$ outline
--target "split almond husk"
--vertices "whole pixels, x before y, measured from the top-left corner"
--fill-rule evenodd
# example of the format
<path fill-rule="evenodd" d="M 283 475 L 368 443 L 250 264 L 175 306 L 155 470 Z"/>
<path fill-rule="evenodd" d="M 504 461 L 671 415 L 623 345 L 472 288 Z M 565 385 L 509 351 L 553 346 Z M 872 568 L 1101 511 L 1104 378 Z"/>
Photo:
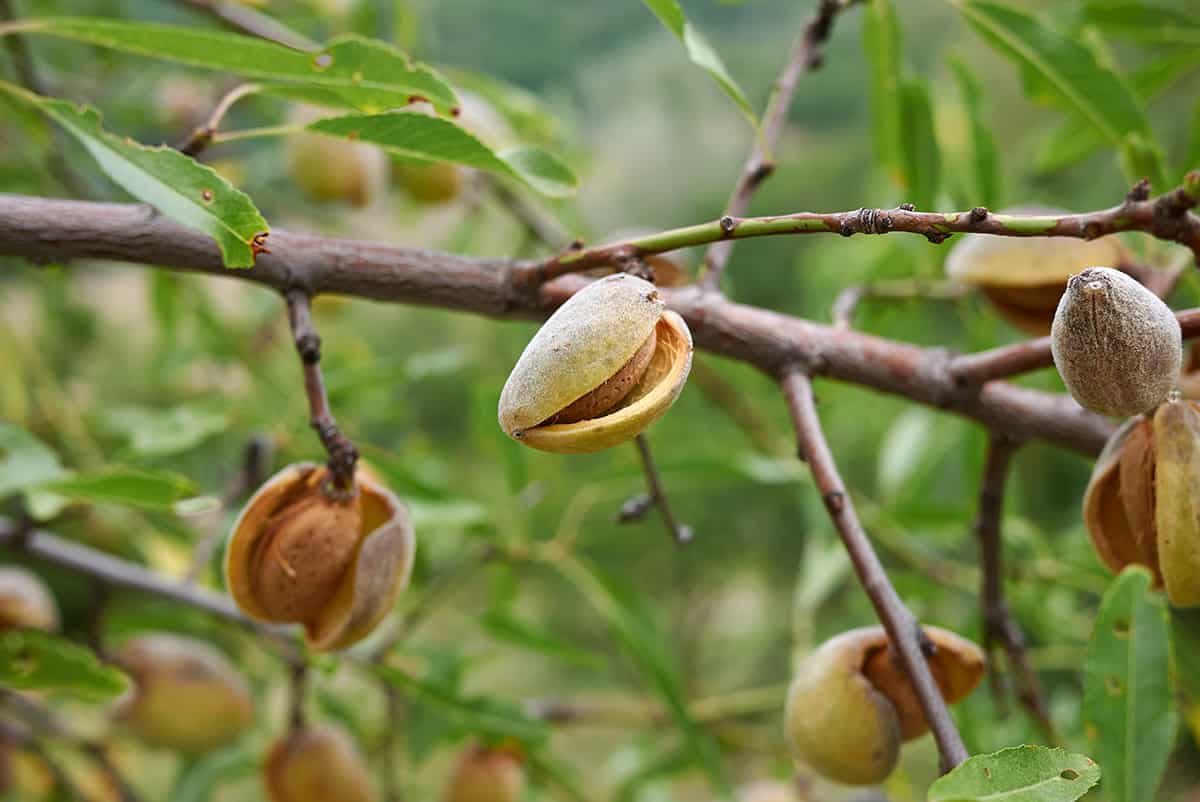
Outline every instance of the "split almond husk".
<path fill-rule="evenodd" d="M 247 504 L 235 524 L 225 558 L 227 586 L 240 609 L 254 619 L 270 622 L 304 624 L 308 645 L 319 652 L 344 648 L 368 635 L 391 608 L 399 592 L 407 585 L 413 564 L 416 540 L 408 511 L 394 495 L 359 467 L 350 493 L 333 489 L 327 467 L 305 463 L 288 466 L 266 482 Z"/>
<path fill-rule="evenodd" d="M 1159 406 L 1152 415 L 1132 418 L 1113 434 L 1096 464 L 1084 500 L 1084 521 L 1100 559 L 1116 574 L 1132 563 L 1148 567 L 1175 607 L 1200 606 L 1200 406 L 1191 400 L 1173 399 Z"/>
<path fill-rule="evenodd" d="M 879 626 L 851 630 L 826 641 L 801 664 L 791 684 L 785 710 L 785 730 L 795 755 L 821 775 L 845 784 L 861 785 L 881 783 L 895 768 L 901 744 L 927 731 L 925 717 L 903 669 L 895 662 L 885 629 Z M 924 627 L 936 648 L 928 663 L 947 703 L 956 703 L 978 686 L 984 672 L 984 655 L 976 645 L 942 628 Z"/>
<path fill-rule="evenodd" d="M 690 370 L 693 348 L 691 334 L 682 318 L 667 310 L 654 285 L 630 275 L 617 274 L 600 279 L 574 295 L 548 319 L 523 352 L 501 392 L 498 415 L 502 429 L 516 440 L 539 450 L 564 453 L 584 453 L 602 450 L 634 438 L 660 416 L 676 401 Z"/>

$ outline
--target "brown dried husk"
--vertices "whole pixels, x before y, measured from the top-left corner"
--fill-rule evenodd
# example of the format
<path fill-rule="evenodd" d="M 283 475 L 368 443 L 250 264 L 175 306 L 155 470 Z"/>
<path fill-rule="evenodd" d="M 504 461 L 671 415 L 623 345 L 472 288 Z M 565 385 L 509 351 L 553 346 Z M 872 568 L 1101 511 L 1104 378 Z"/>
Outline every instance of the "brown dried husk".
<path fill-rule="evenodd" d="M 326 467 L 306 463 L 288 466 L 265 483 L 245 507 L 234 526 L 225 560 L 227 587 L 240 609 L 254 619 L 280 623 L 304 623 L 308 645 L 319 652 L 343 648 L 366 636 L 390 609 L 397 595 L 407 584 L 413 561 L 416 540 L 407 510 L 394 495 L 360 468 L 355 476 L 354 515 L 326 515 L 326 524 L 339 528 L 352 523 L 353 531 L 337 533 L 328 540 L 339 543 L 348 536 L 351 547 L 329 550 L 322 538 L 313 539 L 314 549 L 307 556 L 299 549 L 292 552 L 293 561 L 309 560 L 319 565 L 311 571 L 294 569 L 297 577 L 322 574 L 320 562 L 335 556 L 343 562 L 332 588 L 319 588 L 320 604 L 297 607 L 304 615 L 286 619 L 278 618 L 281 605 L 265 601 L 259 593 L 276 585 L 262 580 L 262 559 L 276 533 L 274 525 L 303 525 L 307 529 L 311 518 L 322 516 L 322 503 L 312 503 L 313 494 L 324 494 L 328 475 Z M 298 519 L 281 512 L 290 505 L 298 505 L 303 513 Z M 302 594 L 307 588 L 298 587 L 288 591 Z"/>
<path fill-rule="evenodd" d="M 925 632 L 936 648 L 934 653 L 926 658 L 931 672 L 947 704 L 954 704 L 966 696 L 979 684 L 985 672 L 985 658 L 978 646 L 952 632 L 936 627 L 924 627 Z M 898 713 L 903 740 L 908 741 L 926 732 L 928 727 L 924 713 L 906 672 L 893 652 L 882 628 L 872 648 L 868 650 L 862 668 L 863 672 L 876 688 L 891 701 Z"/>

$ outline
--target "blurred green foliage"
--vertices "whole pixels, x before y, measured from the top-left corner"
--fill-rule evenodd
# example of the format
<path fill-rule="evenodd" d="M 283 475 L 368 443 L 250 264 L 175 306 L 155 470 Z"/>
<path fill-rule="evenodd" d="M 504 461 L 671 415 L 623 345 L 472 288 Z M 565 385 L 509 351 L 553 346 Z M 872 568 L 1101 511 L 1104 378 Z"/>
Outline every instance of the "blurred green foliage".
<path fill-rule="evenodd" d="M 792 662 L 826 636 L 875 621 L 795 449 L 786 409 L 771 379 L 744 366 L 697 353 L 696 379 L 649 436 L 675 510 L 697 533 L 688 547 L 674 546 L 653 512 L 634 525 L 614 521 L 621 502 L 644 488 L 634 447 L 572 458 L 529 451 L 505 438 L 495 422 L 499 388 L 535 326 L 433 310 L 321 297 L 314 306 L 332 410 L 372 467 L 413 509 L 419 539 L 417 573 L 393 620 L 410 622 L 394 657 L 403 716 L 391 725 L 381 687 L 353 666 L 330 659 L 311 683 L 310 714 L 351 728 L 375 769 L 398 743 L 404 799 L 436 799 L 455 750 L 473 735 L 542 724 L 526 719 L 536 705 L 577 705 L 601 721 L 558 727 L 533 752 L 540 798 L 705 799 L 713 793 L 696 755 L 711 754 L 733 786 L 792 773 L 778 716 Z M 319 457 L 281 299 L 248 283 L 100 263 L 30 266 L 0 259 L 0 420 L 33 433 L 76 472 L 119 466 L 186 476 L 207 496 L 223 494 L 251 437 L 274 444 L 274 467 Z M 509 123 L 571 164 L 582 180 L 576 200 L 541 202 L 586 241 L 710 220 L 719 216 L 754 135 L 738 110 L 637 2 L 274 0 L 261 9 L 315 40 L 351 31 L 394 41 L 425 61 L 514 83 Z M 895 3 L 904 81 L 930 104 L 916 141 L 942 178 L 920 190 L 935 209 L 1036 202 L 1083 210 L 1115 204 L 1130 185 L 1119 156 L 1106 144 L 1046 173 L 1038 156 L 1071 119 L 971 31 L 950 3 Z M 821 416 L 849 488 L 900 594 L 920 618 L 980 640 L 976 546 L 971 534 L 986 434 L 974 424 L 862 388 L 819 381 Z M 1032 442 L 1016 454 L 1003 527 L 1010 607 L 1024 628 L 1064 746 L 1087 753 L 1081 708 L 1087 640 L 1108 575 L 1092 553 L 1078 510 L 1091 465 L 1082 456 Z M 850 8 L 839 18 L 820 70 L 803 77 L 775 158 L 779 168 L 756 195 L 750 213 L 888 206 L 910 199 L 872 146 L 871 98 L 877 82 L 862 51 L 864 8 Z M 493 197 L 477 194 L 426 207 L 396 189 L 364 208 L 306 202 L 287 175 L 284 139 L 214 146 L 201 157 L 251 197 L 272 226 L 492 256 L 545 253 Z M 258 726 L 238 745 L 194 762 L 140 747 L 117 731 L 114 755 L 148 799 L 259 799 L 256 756 L 285 725 L 285 670 L 253 637 L 168 602 L 116 596 L 105 609 L 103 633 L 110 646 L 139 629 L 178 629 L 213 641 L 234 656 L 259 693 Z M 724 285 L 734 299 L 824 322 L 843 287 L 889 279 L 939 277 L 946 248 L 900 234 L 879 238 L 779 237 L 740 243 Z M 102 109 L 107 130 L 150 144 L 180 142 L 236 80 L 66 41 L 30 39 L 39 70 L 56 95 Z M 1083 3 L 1029 3 L 1019 4 L 1127 76 L 1175 60 L 1170 79 L 1139 96 L 1173 182 L 1199 151 L 1200 60 L 1187 43 L 1132 41 L 1109 27 L 1081 27 Z M 226 531 L 237 506 L 211 518 L 99 503 L 70 505 L 48 523 L 58 533 L 181 577 L 206 531 Z M 775 0 L 683 3 L 758 109 L 812 5 Z M 958 300 L 864 300 L 854 324 L 873 334 L 967 353 L 1021 339 L 977 295 Z M 42 120 L 0 99 L 0 191 L 68 195 L 46 164 L 60 146 L 94 199 L 126 200 L 72 143 L 60 143 Z M 1045 740 L 1018 706 L 980 690 L 955 710 L 971 753 Z M 182 4 L 155 0 L 25 0 L 24 14 L 76 14 L 212 26 L 215 20 Z M 68 637 L 88 638 L 94 597 L 88 580 L 36 564 L 56 594 Z M 884 792 L 896 802 L 921 799 L 937 768 L 929 739 L 910 746 Z M 1195 731 L 1180 736 L 1160 799 L 1183 799 L 1200 780 Z M 230 129 L 277 124 L 287 117 L 283 100 L 255 96 L 226 118 Z M 1176 615 L 1176 650 L 1194 662 L 1200 620 Z M 1151 264 L 1177 258 L 1164 244 L 1131 237 L 1130 244 Z M 1200 282 L 1189 273 L 1170 301 L 1178 308 L 1199 304 Z M 100 730 L 103 711 L 64 701 L 70 719 Z M 1200 727 L 1200 690 L 1181 681 L 1185 717 Z M 981 131 L 994 143 L 995 186 L 978 165 Z M 811 799 L 863 798 L 808 778 Z M 673 703 L 690 707 L 697 731 L 658 715 Z M 536 557 L 548 542 L 572 544 L 568 563 Z M 1045 370 L 1020 383 L 1059 392 L 1058 376 Z M 202 582 L 220 587 L 219 552 L 202 569 Z M 25 502 L 14 495 L 0 509 L 17 515 Z"/>

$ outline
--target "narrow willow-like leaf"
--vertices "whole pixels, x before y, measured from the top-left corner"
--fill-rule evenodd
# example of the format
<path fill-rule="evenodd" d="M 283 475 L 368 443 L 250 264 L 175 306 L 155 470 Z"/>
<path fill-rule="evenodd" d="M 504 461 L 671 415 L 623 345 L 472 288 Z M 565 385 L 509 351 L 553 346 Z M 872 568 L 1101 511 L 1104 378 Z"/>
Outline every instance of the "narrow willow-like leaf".
<path fill-rule="evenodd" d="M 1037 168 L 1043 172 L 1053 172 L 1077 163 L 1105 145 L 1104 137 L 1088 121 L 1073 114 L 1052 132 L 1039 149 L 1037 157 Z M 1152 100 L 1181 78 L 1200 66 L 1200 49 L 1187 49 L 1139 67 L 1131 76 L 1129 83 L 1138 99 L 1144 103 Z"/>
<path fill-rule="evenodd" d="M 413 63 L 404 53 L 383 42 L 354 35 L 338 37 L 318 51 L 297 50 L 259 38 L 197 28 L 96 18 L 54 17 L 20 21 L 9 29 L 67 38 L 121 51 L 254 78 L 304 85 L 321 89 L 327 102 L 371 112 L 407 105 L 415 96 L 429 101 L 442 112 L 451 112 L 458 100 L 448 84 L 428 66 Z"/>
<path fill-rule="evenodd" d="M 375 144 L 398 156 L 408 159 L 452 162 L 516 179 L 548 197 L 563 197 L 573 193 L 578 181 L 569 168 L 550 154 L 538 148 L 523 148 L 494 152 L 471 134 L 448 120 L 415 112 L 396 111 L 373 115 L 352 115 L 322 119 L 311 123 L 307 128 L 318 133 Z"/>
<path fill-rule="evenodd" d="M 1151 44 L 1177 44 L 1200 46 L 1200 19 L 1195 15 L 1153 3 L 1143 2 L 1104 0 L 1092 0 L 1084 5 L 1082 19 L 1085 23 L 1093 25 L 1112 35 Z"/>
<path fill-rule="evenodd" d="M 1161 595 L 1150 591 L 1152 577 L 1147 569 L 1131 565 L 1113 581 L 1102 600 L 1088 650 L 1083 713 L 1092 753 L 1105 769 L 1104 792 L 1114 802 L 1151 802 L 1170 756 L 1178 722 L 1174 709 L 1171 682 L 1170 630 L 1166 606 Z"/>
<path fill-rule="evenodd" d="M 901 161 L 904 149 L 902 135 L 904 122 L 903 118 L 901 76 L 902 71 L 900 30 L 891 0 L 871 0 L 865 12 L 863 31 L 863 48 L 870 70 L 870 101 L 873 141 L 876 156 L 880 163 L 890 169 L 894 178 L 902 179 Z"/>
<path fill-rule="evenodd" d="M 151 148 L 107 132 L 102 127 L 100 114 L 93 109 L 33 94 L 11 84 L 0 82 L 0 91 L 42 111 L 79 141 L 108 176 L 133 196 L 153 206 L 161 213 L 184 225 L 202 232 L 216 240 L 226 267 L 249 267 L 254 265 L 256 239 L 268 232 L 268 225 L 249 198 L 210 168 L 166 146 Z"/>
<path fill-rule="evenodd" d="M 921 209 L 934 208 L 940 182 L 941 160 L 934 123 L 932 103 L 925 82 L 910 78 L 902 83 L 902 166 L 907 199 Z"/>
<path fill-rule="evenodd" d="M 548 738 L 550 732 L 544 723 L 528 717 L 516 707 L 494 698 L 459 695 L 452 689 L 423 680 L 408 673 L 386 666 L 376 666 L 374 670 L 385 680 L 394 685 L 416 693 L 419 697 L 457 721 L 470 731 L 501 738 L 510 737 L 532 745 L 540 744 Z"/>
<path fill-rule="evenodd" d="M 719 56 L 700 32 L 686 18 L 677 0 L 643 0 L 644 5 L 653 12 L 663 25 L 679 39 L 691 61 L 708 72 L 732 100 L 737 104 L 751 124 L 757 129 L 758 125 L 757 116 L 743 91 L 728 71 Z"/>
<path fill-rule="evenodd" d="M 950 60 L 950 66 L 955 76 L 963 101 L 969 127 L 970 171 L 973 181 L 972 191 L 975 204 L 995 209 L 1001 205 L 1000 175 L 998 149 L 991 128 L 985 120 L 981 86 L 974 73 L 965 61 L 956 58 Z"/>
<path fill-rule="evenodd" d="M 222 750 L 205 754 L 186 765 L 179 773 L 169 796 L 170 802 L 208 802 L 221 784 L 234 781 L 258 771 L 262 760 L 262 756 L 240 743 Z"/>
<path fill-rule="evenodd" d="M 1100 780 L 1101 768 L 1087 756 L 1068 753 L 1065 749 L 1026 745 L 1007 748 L 994 753 L 972 757 L 932 784 L 927 795 L 927 802 L 1073 802 L 1088 792 Z"/>
<path fill-rule="evenodd" d="M 176 474 L 115 467 L 94 472 L 77 474 L 38 485 L 37 489 L 75 500 L 92 502 L 117 504 L 150 509 L 171 510 L 176 503 L 193 495 L 196 488 L 191 481 Z"/>
<path fill-rule="evenodd" d="M 618 588 L 615 584 L 602 578 L 594 568 L 575 558 L 555 563 L 565 577 L 593 606 L 661 698 L 683 735 L 692 760 L 703 767 L 715 789 L 728 797 L 730 791 L 714 745 L 693 720 L 687 708 L 680 675 L 662 646 L 663 636 L 654 625 L 648 606 L 631 590 Z"/>
<path fill-rule="evenodd" d="M 65 691 L 89 700 L 106 701 L 124 692 L 130 686 L 127 676 L 117 668 L 103 663 L 89 650 L 57 636 L 34 630 L 11 630 L 0 635 L 0 686 L 24 690 Z"/>
<path fill-rule="evenodd" d="M 1035 17 L 1020 10 L 986 0 L 953 0 L 973 28 L 993 47 L 1021 67 L 1036 72 L 1045 88 L 1054 93 L 1061 105 L 1086 120 L 1102 134 L 1108 143 L 1120 147 L 1127 133 L 1137 132 L 1149 137 L 1149 130 L 1143 111 L 1127 86 L 1115 73 L 1099 64 L 1091 51 L 1078 41 L 1043 25 Z"/>
<path fill-rule="evenodd" d="M 0 421 L 0 498 L 32 486 L 61 477 L 66 473 L 54 451 L 33 435 L 18 426 Z"/>

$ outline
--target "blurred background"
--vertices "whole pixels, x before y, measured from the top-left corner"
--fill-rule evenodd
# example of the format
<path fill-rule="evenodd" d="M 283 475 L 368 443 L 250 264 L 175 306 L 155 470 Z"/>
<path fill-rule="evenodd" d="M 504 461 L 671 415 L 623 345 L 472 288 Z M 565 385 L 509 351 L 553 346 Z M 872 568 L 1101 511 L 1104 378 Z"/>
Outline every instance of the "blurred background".
<path fill-rule="evenodd" d="M 634 446 L 570 458 L 522 449 L 495 422 L 498 392 L 535 324 L 324 297 L 314 307 L 332 409 L 343 429 L 416 517 L 417 569 L 386 638 L 405 622 L 395 664 L 468 705 L 446 708 L 420 692 L 405 696 L 400 726 L 390 735 L 383 692 L 351 667 L 330 659 L 311 681 L 310 715 L 344 724 L 376 767 L 397 748 L 404 799 L 437 799 L 453 756 L 477 733 L 480 710 L 579 709 L 576 721 L 548 726 L 536 750 L 551 772 L 594 799 L 701 800 L 713 793 L 664 707 L 672 687 L 690 702 L 734 786 L 793 777 L 779 716 L 793 661 L 830 635 L 875 621 L 795 448 L 787 411 L 772 380 L 747 367 L 699 353 L 688 389 L 648 435 L 677 515 L 696 531 L 693 543 L 676 547 L 653 511 L 637 523 L 616 522 L 621 503 L 645 488 Z M 270 444 L 271 467 L 320 458 L 280 297 L 244 282 L 99 263 L 36 266 L 0 258 L 0 421 L 30 432 L 73 469 L 125 464 L 185 475 L 207 496 L 221 496 L 254 438 Z M 528 198 L 586 242 L 716 219 L 753 141 L 745 118 L 639 2 L 269 0 L 258 8 L 317 41 L 350 31 L 392 40 L 480 99 L 493 137 L 547 146 L 580 174 L 579 196 L 561 203 Z M 920 618 L 979 641 L 977 546 L 971 534 L 986 437 L 976 424 L 863 389 L 819 381 L 822 421 L 856 503 L 900 593 Z M 1041 203 L 1082 211 L 1119 203 L 1132 182 L 1111 148 L 1065 157 L 1051 148 L 1069 120 L 1037 100 L 1012 64 L 985 47 L 946 2 L 898 3 L 906 64 L 930 89 L 940 164 L 935 209 Z M 1092 552 L 1079 515 L 1090 460 L 1038 442 L 1016 454 L 1003 528 L 1009 597 L 1065 746 L 1087 752 L 1080 712 L 1084 651 L 1107 573 Z M 548 254 L 476 175 L 454 174 L 449 198 L 429 203 L 407 177 L 382 175 L 361 204 L 313 201 L 303 190 L 288 140 L 264 139 L 210 147 L 201 157 L 251 196 L 274 227 L 491 256 Z M 776 155 L 778 169 L 754 197 L 752 214 L 894 205 L 910 198 L 874 156 L 861 8 L 840 15 L 820 70 L 803 77 Z M 198 781 L 200 761 L 145 747 L 116 728 L 113 754 L 147 799 L 177 798 L 184 779 L 204 788 L 198 799 L 259 799 L 258 755 L 284 726 L 287 682 L 278 661 L 244 632 L 164 601 L 118 594 L 104 605 L 101 639 L 114 646 L 136 631 L 168 628 L 215 642 L 248 675 L 259 701 L 253 732 L 228 749 L 217 775 Z M 880 238 L 775 237 L 739 243 L 724 284 L 732 299 L 827 323 L 838 292 L 851 285 L 903 278 L 940 279 L 948 247 L 897 234 Z M 103 110 L 106 128 L 148 144 L 180 142 L 238 79 L 42 37 L 29 45 L 53 93 Z M 178 577 L 198 569 L 202 583 L 220 587 L 220 551 L 193 565 L 205 532 L 226 531 L 242 498 L 214 517 L 95 504 L 52 509 L 48 529 Z M 760 110 L 812 2 L 691 0 L 683 5 Z M 853 321 L 858 329 L 904 341 L 971 352 L 1024 338 L 975 293 L 944 299 L 864 299 Z M 1146 103 L 1172 182 L 1195 165 L 1200 59 L 1187 50 L 1079 33 L 1128 75 L 1175 60 L 1175 70 Z M 69 196 L 46 164 L 59 141 L 39 118 L 0 102 L 0 192 Z M 970 752 L 1045 740 L 1014 699 L 999 707 L 984 686 L 954 711 Z M 936 774 L 936 752 L 928 737 L 906 747 L 901 768 L 880 792 L 843 789 L 802 773 L 800 799 L 919 800 Z M 219 27 L 205 12 L 162 0 L 23 0 L 18 13 L 102 16 Z M 982 114 L 997 146 L 999 182 L 985 201 L 973 181 L 971 121 L 951 65 L 966 63 L 982 89 Z M 53 589 L 68 636 L 87 638 L 96 597 L 88 580 L 30 562 Z M 1196 741 L 1183 733 L 1161 798 L 1182 800 L 1200 780 Z M 554 538 L 568 543 L 594 585 L 553 565 L 503 556 Z M 276 124 L 292 113 L 281 99 L 249 98 L 226 118 L 230 129 Z M 73 144 L 62 152 L 93 200 L 127 200 Z M 108 734 L 104 707 L 63 700 L 60 708 L 86 731 Z M 1079 3 L 1023 3 L 1063 30 L 1077 30 Z M 1167 264 L 1177 256 L 1165 245 L 1134 236 L 1128 243 L 1147 264 Z M 1200 305 L 1200 282 L 1189 271 L 1169 300 L 1175 309 Z M 1020 383 L 1060 392 L 1057 374 L 1043 370 Z M 562 783 L 546 778 L 528 798 L 558 798 Z M 21 514 L 31 500 L 17 495 L 0 504 L 7 515 Z M 1178 618 L 1179 637 L 1196 638 L 1195 620 Z M 683 253 L 679 258 L 693 276 L 701 254 Z"/>

